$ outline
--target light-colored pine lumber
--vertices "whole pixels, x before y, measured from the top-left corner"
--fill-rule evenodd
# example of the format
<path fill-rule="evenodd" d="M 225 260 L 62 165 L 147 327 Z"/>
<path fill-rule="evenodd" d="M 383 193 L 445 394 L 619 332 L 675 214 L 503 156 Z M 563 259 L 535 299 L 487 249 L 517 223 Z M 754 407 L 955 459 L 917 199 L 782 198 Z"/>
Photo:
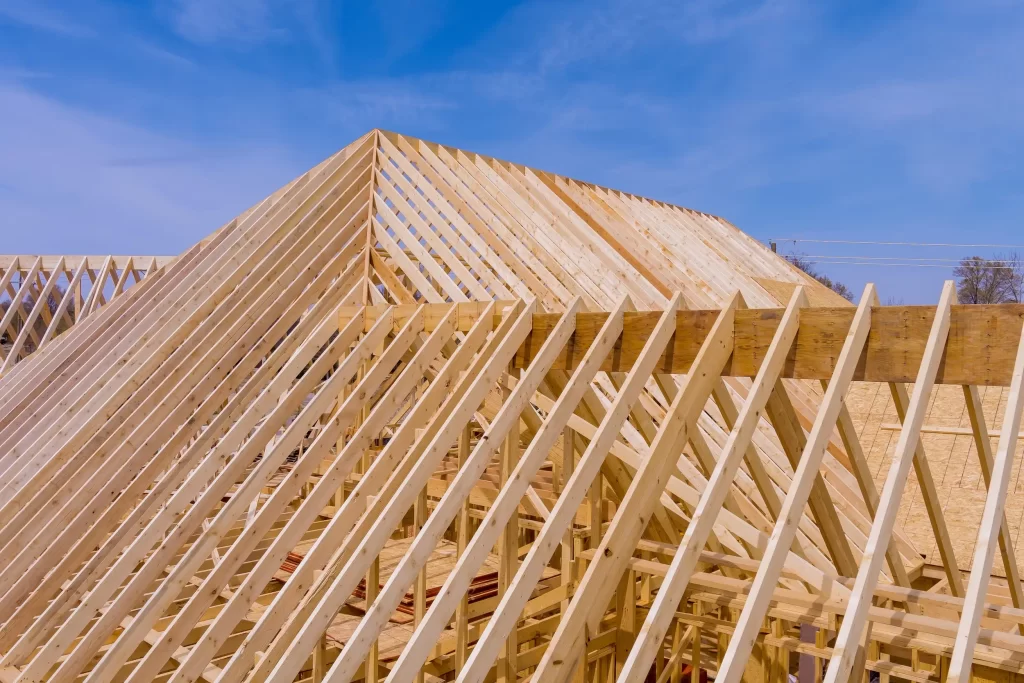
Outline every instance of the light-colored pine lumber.
<path fill-rule="evenodd" d="M 972 655 L 976 647 L 984 600 L 990 576 L 990 570 L 999 538 L 1005 528 L 1004 511 L 1012 461 L 1019 433 L 1024 397 L 1024 334 L 1018 351 L 1000 438 L 992 465 L 990 483 L 981 521 L 978 539 L 955 645 L 951 659 L 948 680 L 953 683 L 970 680 Z"/>
<path fill-rule="evenodd" d="M 919 429 L 924 420 L 928 396 L 934 383 L 949 329 L 951 304 L 956 292 L 952 282 L 946 282 L 930 333 L 924 357 L 917 377 L 891 467 L 879 500 L 879 505 L 850 600 L 851 610 L 844 619 L 838 634 L 825 683 L 846 683 L 851 674 L 854 662 L 861 647 L 861 639 L 879 567 L 894 524 L 899 498 L 902 494 L 920 436 Z"/>
<path fill-rule="evenodd" d="M 13 300 L 0 319 L 0 680 L 102 683 L 384 680 L 679 681 L 684 662 L 725 681 L 785 682 L 796 654 L 830 664 L 825 680 L 846 683 L 851 668 L 915 680 L 1006 680 L 1024 672 L 1024 598 L 1012 534 L 1024 306 L 959 306 L 947 286 L 938 306 L 880 306 L 871 289 L 852 307 L 719 217 L 397 133 L 374 129 L 177 256 L 0 256 L 0 294 Z M 950 463 L 962 453 L 987 492 L 976 497 L 978 527 L 947 493 Z M 906 533 L 896 522 L 912 464 L 925 506 Z M 858 404 L 863 381 L 892 385 L 894 406 L 883 414 Z M 959 385 L 964 416 L 930 410 L 932 387 Z M 895 419 L 903 423 L 884 489 L 876 489 L 880 458 Z M 977 540 L 965 589 L 957 563 L 965 527 Z M 1004 428 L 990 433 L 986 419 L 1001 412 Z"/>

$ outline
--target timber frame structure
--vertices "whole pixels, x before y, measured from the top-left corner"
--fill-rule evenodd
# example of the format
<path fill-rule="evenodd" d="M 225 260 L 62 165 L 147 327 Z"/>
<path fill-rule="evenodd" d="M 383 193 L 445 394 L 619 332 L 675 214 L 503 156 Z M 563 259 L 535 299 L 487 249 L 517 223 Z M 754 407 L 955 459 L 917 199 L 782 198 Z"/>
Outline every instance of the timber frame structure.
<path fill-rule="evenodd" d="M 150 273 L 170 262 L 169 257 L 125 256 L 63 256 L 14 255 L 0 257 L 0 376 L 35 350 L 43 347 L 58 335 L 123 293 Z"/>
<path fill-rule="evenodd" d="M 852 307 L 720 218 L 393 133 L 375 129 L 171 261 L 147 264 L 148 275 L 101 306 L 83 304 L 71 328 L 0 374 L 0 678 L 4 682 L 464 681 L 787 682 L 792 674 L 806 680 L 1008 681 L 1024 674 L 1024 593 L 1005 511 L 1024 398 L 1024 306 L 960 306 L 948 282 L 936 307 L 882 307 L 872 285 Z M 962 387 L 987 490 L 971 564 L 960 567 L 921 438 L 931 393 L 942 384 Z M 845 398 L 859 382 L 886 385 L 900 414 L 899 436 L 879 491 Z M 896 520 L 912 467 L 941 562 L 928 564 Z M 22 282 L 44 287 L 58 273 L 92 269 L 92 257 L 73 264 L 36 256 Z M 978 387 L 1006 387 L 1001 428 L 993 448 Z M 96 272 L 125 274 L 140 263 L 107 257 Z M 0 264 L 22 272 L 22 257 Z"/>

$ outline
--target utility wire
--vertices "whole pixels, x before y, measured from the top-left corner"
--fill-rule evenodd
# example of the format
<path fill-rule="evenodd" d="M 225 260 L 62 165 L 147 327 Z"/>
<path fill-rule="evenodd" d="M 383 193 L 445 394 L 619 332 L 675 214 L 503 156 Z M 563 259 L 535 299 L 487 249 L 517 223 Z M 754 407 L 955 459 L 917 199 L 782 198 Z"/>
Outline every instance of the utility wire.
<path fill-rule="evenodd" d="M 1024 245 L 990 244 L 972 244 L 938 243 L 897 242 L 875 241 L 835 240 L 806 239 L 801 238 L 775 238 L 768 241 L 771 242 L 799 242 L 825 244 L 848 244 L 871 245 L 898 246 L 937 247 L 980 248 L 991 248 L 1024 249 Z"/>
<path fill-rule="evenodd" d="M 830 254 L 808 255 L 800 253 L 794 253 L 790 254 L 780 254 L 785 257 L 791 256 L 806 260 L 829 259 L 838 259 L 864 261 L 911 261 L 920 262 L 951 263 L 958 264 L 966 260 L 970 261 L 970 259 L 964 259 L 929 257 L 920 258 L 899 256 L 895 257 L 886 257 Z M 1004 264 L 1015 263 L 1010 259 L 983 259 L 988 263 L 995 263 Z"/>
<path fill-rule="evenodd" d="M 957 267 L 952 264 L 912 263 L 892 263 L 844 261 L 836 261 L 816 260 L 813 264 L 849 265 L 883 267 L 922 267 L 943 268 L 949 270 Z M 992 269 L 1005 269 L 1014 270 L 1013 266 L 978 265 L 973 267 Z"/>

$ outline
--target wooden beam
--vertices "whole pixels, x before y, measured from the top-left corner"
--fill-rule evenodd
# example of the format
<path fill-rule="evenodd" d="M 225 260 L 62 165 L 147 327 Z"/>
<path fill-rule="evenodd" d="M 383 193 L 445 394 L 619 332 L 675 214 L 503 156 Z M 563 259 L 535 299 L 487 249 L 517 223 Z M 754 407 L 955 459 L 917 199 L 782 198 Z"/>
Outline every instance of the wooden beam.
<path fill-rule="evenodd" d="M 1012 375 L 1014 352 L 1024 321 L 1024 304 L 1002 304 L 994 305 L 952 305 L 950 313 L 950 329 L 936 373 L 935 383 L 986 386 L 1008 386 Z M 877 306 L 872 308 L 872 326 L 852 380 L 857 381 L 912 383 L 924 353 L 929 330 L 935 315 L 935 306 Z M 800 379 L 826 380 L 831 377 L 855 313 L 854 308 L 807 308 L 802 312 L 796 338 L 782 366 L 780 377 Z M 733 356 L 722 371 L 722 376 L 756 377 L 783 314 L 782 309 L 741 309 L 736 312 L 733 332 L 737 342 Z M 687 374 L 719 311 L 715 310 L 679 310 L 677 316 L 675 340 L 659 361 L 656 372 L 668 374 Z M 625 312 L 622 340 L 601 368 L 606 372 L 626 372 L 631 367 L 660 317 L 659 311 Z M 552 369 L 571 370 L 578 365 L 607 318 L 608 312 L 579 312 L 573 341 L 556 361 Z M 537 313 L 531 334 L 516 356 L 513 367 L 526 368 L 545 341 L 560 313 Z M 414 307 L 397 306 L 394 312 L 396 323 L 411 313 Z M 368 325 L 383 307 L 371 307 L 367 312 Z M 471 323 L 471 316 L 459 323 L 463 332 Z M 354 312 L 354 308 L 341 311 L 342 321 Z"/>
<path fill-rule="evenodd" d="M 79 268 L 85 261 L 90 260 L 94 263 L 99 263 L 109 257 L 117 270 L 123 270 L 129 263 L 142 264 L 150 264 L 155 263 L 159 268 L 170 264 L 178 257 L 174 256 L 166 256 L 76 255 L 0 255 L 0 272 L 13 267 L 17 270 L 18 264 L 31 263 L 34 258 L 41 258 L 41 268 L 48 271 L 58 268 L 61 258 L 65 260 L 68 268 Z M 142 268 L 136 264 L 135 268 Z"/>
<path fill-rule="evenodd" d="M 1005 525 L 1004 512 L 1006 498 L 1024 405 L 1024 334 L 1018 348 L 1013 378 L 1006 406 L 1002 431 L 992 469 L 992 476 L 981 520 L 967 593 L 950 665 L 948 683 L 967 683 L 971 677 L 971 665 L 979 634 L 979 628 L 995 550 Z"/>
<path fill-rule="evenodd" d="M 783 563 L 795 536 L 796 524 L 812 492 L 813 486 L 820 476 L 820 468 L 832 430 L 838 418 L 843 400 L 870 329 L 872 284 L 867 286 L 847 337 L 833 377 L 823 398 L 821 406 L 796 468 L 792 484 L 785 499 L 782 514 L 776 524 L 748 597 L 716 679 L 722 683 L 735 683 L 739 681 L 767 611 L 770 599 L 781 574 Z"/>
<path fill-rule="evenodd" d="M 932 326 L 924 356 L 914 386 L 914 392 L 907 410 L 907 414 L 880 499 L 878 509 L 862 558 L 861 565 L 850 600 L 850 607 L 839 631 L 825 683 L 847 683 L 852 673 L 854 661 L 858 654 L 881 563 L 891 535 L 899 505 L 920 436 L 920 429 L 927 411 L 928 401 L 942 357 L 942 353 L 950 327 L 951 303 L 955 295 L 954 282 L 948 281 L 944 287 Z"/>
<path fill-rule="evenodd" d="M 652 663 L 655 651 L 668 633 L 672 618 L 695 569 L 740 463 L 775 384 L 787 353 L 792 344 L 806 299 L 802 288 L 798 287 L 791 298 L 781 325 L 772 343 L 765 363 L 752 385 L 733 428 L 697 505 L 692 519 L 660 590 L 652 605 L 626 666 L 626 671 L 630 672 L 628 680 L 643 680 L 643 662 Z M 729 339 L 730 344 L 725 349 L 735 351 L 734 340 Z M 599 557 L 591 566 L 593 570 L 601 562 Z"/>
<path fill-rule="evenodd" d="M 976 386 L 964 386 L 963 391 L 984 481 L 989 489 L 992 485 L 991 479 L 993 464 L 993 459 L 991 439 L 988 431 L 980 395 Z M 1001 517 L 998 542 L 1012 604 L 1017 608 L 1024 608 L 1024 591 L 1016 558 L 1012 532 L 1004 513 Z M 1018 627 L 1018 631 L 1024 634 L 1024 627 Z M 1001 438 L 1002 433 L 998 432 L 998 437 Z"/>
<path fill-rule="evenodd" d="M 609 318 L 597 341 L 588 352 L 585 361 L 576 370 L 506 483 L 497 496 L 466 551 L 448 577 L 425 619 L 415 631 L 409 643 L 392 670 L 398 681 L 421 667 L 458 605 L 459 597 L 465 593 L 499 537 L 501 529 L 517 508 L 536 472 L 545 460 L 604 358 L 620 335 L 622 316 L 627 302 L 623 299 Z M 509 590 L 520 589 L 519 583 L 510 582 Z"/>
<path fill-rule="evenodd" d="M 739 299 L 738 294 L 720 314 L 698 356 L 698 360 L 662 423 L 650 454 L 638 470 L 601 546 L 595 559 L 590 565 L 572 602 L 538 668 L 537 676 L 545 680 L 566 681 L 572 673 L 577 655 L 585 646 L 587 632 L 594 632 L 623 571 L 665 486 L 690 431 L 720 375 L 721 369 L 734 350 L 733 321 Z M 750 408 L 768 394 L 754 387 L 739 415 L 737 424 L 696 509 L 682 541 L 684 547 L 697 546 L 698 554 L 711 532 L 717 512 L 722 507 L 736 469 L 757 424 L 763 404 Z M 795 333 L 798 314 L 787 315 L 779 342 L 773 345 L 774 362 L 766 365 L 765 374 L 770 374 L 772 366 L 779 367 Z M 803 290 L 798 288 L 791 303 L 792 310 L 804 305 Z M 667 585 L 663 584 L 658 600 L 665 598 Z M 707 510 L 708 500 L 713 502 L 713 513 Z M 639 640 L 650 639 L 642 632 Z M 768 390 L 775 383 L 772 376 Z"/>
<path fill-rule="evenodd" d="M 44 309 L 48 310 L 50 295 L 59 277 L 52 271 L 43 288 L 36 298 L 35 304 L 22 324 L 22 328 L 3 363 L 0 367 L 0 375 L 10 369 L 17 361 L 24 344 L 30 335 L 35 336 L 34 328 L 36 321 Z M 64 268 L 62 259 L 56 271 Z M 15 307 L 12 300 L 11 308 Z M 41 347 L 41 341 L 36 345 Z"/>

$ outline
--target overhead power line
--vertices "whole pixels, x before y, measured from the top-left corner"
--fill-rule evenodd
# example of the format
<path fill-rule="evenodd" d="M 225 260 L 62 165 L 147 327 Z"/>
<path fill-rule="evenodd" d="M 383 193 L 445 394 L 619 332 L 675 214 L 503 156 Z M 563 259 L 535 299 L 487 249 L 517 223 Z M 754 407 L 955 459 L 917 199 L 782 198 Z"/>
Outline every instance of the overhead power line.
<path fill-rule="evenodd" d="M 900 263 L 868 261 L 838 261 L 816 260 L 815 265 L 821 264 L 832 265 L 851 265 L 881 267 L 923 267 L 942 268 L 950 270 L 957 266 L 953 264 L 921 263 L 900 262 Z M 1013 270 L 1014 266 L 988 265 L 979 265 L 974 267 L 993 269 L 1008 269 Z"/>
<path fill-rule="evenodd" d="M 947 263 L 951 263 L 958 264 L 967 259 L 931 257 L 921 257 L 923 258 L 898 256 L 896 257 L 888 257 L 828 254 L 808 255 L 797 253 L 790 254 L 781 254 L 785 257 L 792 256 L 807 260 L 828 259 L 839 259 L 861 261 L 905 261 Z M 984 259 L 988 263 L 999 263 L 1004 264 L 1015 262 L 1010 259 Z"/>
<path fill-rule="evenodd" d="M 983 248 L 1024 249 L 1024 245 L 996 244 L 972 244 L 938 243 L 899 242 L 877 241 L 842 240 L 829 240 L 794 238 L 774 238 L 768 242 L 797 242 L 827 244 L 847 244 L 870 245 L 895 246 L 936 247 Z"/>

